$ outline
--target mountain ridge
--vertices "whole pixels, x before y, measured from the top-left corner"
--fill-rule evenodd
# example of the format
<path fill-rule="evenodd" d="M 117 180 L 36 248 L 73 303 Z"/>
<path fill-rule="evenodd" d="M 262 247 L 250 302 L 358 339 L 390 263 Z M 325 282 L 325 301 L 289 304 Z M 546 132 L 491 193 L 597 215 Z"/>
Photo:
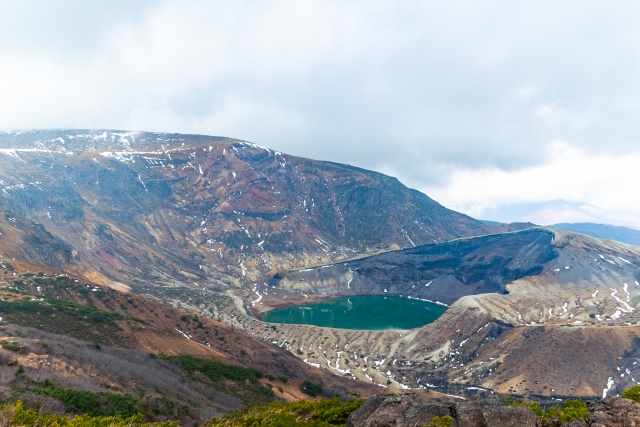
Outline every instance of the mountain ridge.
<path fill-rule="evenodd" d="M 43 131 L 0 135 L 0 203 L 14 214 L 44 225 L 47 230 L 73 247 L 83 266 L 116 283 L 124 283 L 131 274 L 139 281 L 150 282 L 149 277 L 160 277 L 162 282 L 169 285 L 184 282 L 206 281 L 217 287 L 237 286 L 258 280 L 270 271 L 346 259 L 363 254 L 489 232 L 488 228 L 471 218 L 447 209 L 423 194 L 407 188 L 394 178 L 350 166 L 295 157 L 249 143 L 229 138 L 136 132 Z"/>

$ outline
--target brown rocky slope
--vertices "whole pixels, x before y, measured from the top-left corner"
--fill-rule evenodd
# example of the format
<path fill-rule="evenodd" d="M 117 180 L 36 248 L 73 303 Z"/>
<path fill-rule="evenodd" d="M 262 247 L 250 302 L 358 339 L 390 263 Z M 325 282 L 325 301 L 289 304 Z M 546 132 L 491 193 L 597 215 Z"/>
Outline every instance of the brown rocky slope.
<path fill-rule="evenodd" d="M 72 250 L 75 255 L 64 267 L 90 279 L 108 282 L 174 285 L 194 283 L 218 289 L 254 282 L 270 271 L 337 261 L 364 254 L 487 233 L 493 229 L 469 217 L 447 209 L 423 194 L 405 187 L 394 178 L 350 166 L 295 157 L 239 140 L 209 136 L 107 131 L 37 131 L 0 134 L 0 204 L 10 216 L 38 223 Z"/>

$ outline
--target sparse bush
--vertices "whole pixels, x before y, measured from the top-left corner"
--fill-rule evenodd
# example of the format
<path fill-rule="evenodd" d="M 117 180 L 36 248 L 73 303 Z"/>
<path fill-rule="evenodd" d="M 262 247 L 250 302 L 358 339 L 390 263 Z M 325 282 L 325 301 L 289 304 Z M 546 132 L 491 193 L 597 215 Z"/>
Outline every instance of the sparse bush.
<path fill-rule="evenodd" d="M 636 402 L 640 402 L 640 387 L 639 385 L 635 385 L 631 387 L 626 389 L 622 392 L 622 397 L 628 399 L 632 400 Z"/>
<path fill-rule="evenodd" d="M 177 427 L 180 421 L 167 421 L 160 423 L 146 423 L 142 414 L 138 414 L 128 418 L 124 418 L 121 416 L 105 416 L 93 417 L 85 415 L 80 415 L 76 416 L 72 419 L 55 414 L 46 414 L 42 415 L 33 409 L 25 408 L 22 402 L 18 401 L 13 409 L 13 416 L 10 420 L 10 424 L 19 426 L 30 427 L 38 426 L 77 427 Z"/>
<path fill-rule="evenodd" d="M 323 400 L 316 402 L 301 401 L 288 403 L 275 402 L 263 407 L 252 406 L 232 413 L 220 419 L 214 418 L 206 423 L 204 427 L 247 427 L 260 425 L 284 427 L 302 427 L 306 426 L 321 427 L 331 427 L 344 425 L 348 416 L 364 403 L 364 399 L 355 400 L 341 403 L 339 397 L 328 400 Z"/>
<path fill-rule="evenodd" d="M 6 350 L 17 352 L 24 352 L 29 347 L 23 346 L 13 341 L 3 341 L 2 344 L 2 348 Z"/>
<path fill-rule="evenodd" d="M 565 401 L 563 406 L 557 404 L 547 408 L 542 409 L 539 402 L 524 402 L 523 399 L 514 399 L 510 397 L 504 402 L 508 406 L 524 406 L 532 410 L 538 416 L 543 418 L 543 425 L 547 420 L 556 419 L 561 423 L 569 423 L 581 418 L 586 420 L 588 417 L 588 408 L 585 402 L 578 400 L 569 400 Z"/>
<path fill-rule="evenodd" d="M 315 397 L 319 395 L 322 391 L 322 384 L 320 383 L 314 383 L 308 380 L 304 380 L 300 385 L 299 387 L 302 392 L 312 397 Z"/>
<path fill-rule="evenodd" d="M 197 358 L 190 356 L 172 356 L 167 359 L 173 360 L 179 363 L 185 371 L 192 375 L 196 372 L 200 372 L 208 377 L 213 381 L 218 381 L 223 377 L 230 380 L 241 382 L 248 381 L 251 383 L 256 384 L 260 378 L 264 378 L 264 373 L 256 369 L 243 367 L 236 365 L 229 365 L 219 362 Z"/>
<path fill-rule="evenodd" d="M 54 383 L 49 380 L 45 380 L 39 387 L 31 388 L 17 389 L 18 393 L 27 391 L 52 397 L 58 400 L 69 410 L 76 413 L 86 414 L 92 416 L 119 416 L 130 417 L 135 415 L 140 412 L 137 402 L 129 395 L 123 395 L 102 392 L 96 393 L 84 390 L 80 391 L 57 387 Z"/>
<path fill-rule="evenodd" d="M 275 396 L 275 394 L 272 389 L 268 387 L 260 386 L 259 388 L 259 392 L 263 395 L 268 398 L 271 398 Z"/>

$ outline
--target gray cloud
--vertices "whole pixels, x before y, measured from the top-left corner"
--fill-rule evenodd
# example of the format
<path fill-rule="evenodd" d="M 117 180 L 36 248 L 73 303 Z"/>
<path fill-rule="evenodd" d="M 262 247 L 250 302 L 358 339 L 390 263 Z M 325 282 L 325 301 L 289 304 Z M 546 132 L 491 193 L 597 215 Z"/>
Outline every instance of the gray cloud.
<path fill-rule="evenodd" d="M 595 155 L 614 152 L 621 155 L 638 151 L 640 35 L 637 19 L 640 6 L 637 2 L 547 1 L 528 3 L 503 1 L 475 2 L 438 1 L 428 2 L 217 2 L 189 1 L 139 2 L 5 2 L 0 17 L 0 51 L 4 64 L 0 73 L 0 128 L 89 127 L 214 134 L 237 137 L 297 155 L 354 164 L 391 173 L 411 185 L 422 188 L 445 187 L 453 170 L 495 168 L 513 172 L 549 161 L 545 147 L 559 140 Z"/>

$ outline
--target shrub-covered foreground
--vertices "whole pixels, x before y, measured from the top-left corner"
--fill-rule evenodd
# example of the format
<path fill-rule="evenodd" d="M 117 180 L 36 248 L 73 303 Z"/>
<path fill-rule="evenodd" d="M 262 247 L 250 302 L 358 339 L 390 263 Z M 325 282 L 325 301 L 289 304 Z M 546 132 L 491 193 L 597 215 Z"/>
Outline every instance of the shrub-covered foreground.
<path fill-rule="evenodd" d="M 364 403 L 364 399 L 350 401 L 343 403 L 337 398 L 312 402 L 303 401 L 288 403 L 272 403 L 266 406 L 260 407 L 255 406 L 246 408 L 240 411 L 234 412 L 220 419 L 213 419 L 207 423 L 207 427 L 251 427 L 255 426 L 274 427 L 328 427 L 345 425 L 348 416 Z"/>
<path fill-rule="evenodd" d="M 1 415 L 5 419 L 9 419 L 11 425 L 18 426 L 32 427 L 36 426 L 47 427 L 177 427 L 180 421 L 168 421 L 160 423 L 149 423 L 145 422 L 143 414 L 139 413 L 138 414 L 127 418 L 120 416 L 101 416 L 93 417 L 86 415 L 80 415 L 73 418 L 66 417 L 55 414 L 41 414 L 37 411 L 33 409 L 25 408 L 20 400 L 15 405 L 5 408 Z"/>
<path fill-rule="evenodd" d="M 46 380 L 37 387 L 32 388 L 14 389 L 15 393 L 29 391 L 33 393 L 44 395 L 55 398 L 59 401 L 70 411 L 96 417 L 97 416 L 116 416 L 131 417 L 136 415 L 141 412 L 139 405 L 133 397 L 129 395 L 122 395 L 113 393 L 84 391 L 79 391 L 57 387 L 50 380 Z"/>
<path fill-rule="evenodd" d="M 363 399 L 343 403 L 337 398 L 333 399 L 310 402 L 302 401 L 290 403 L 272 403 L 266 406 L 252 406 L 230 414 L 220 419 L 215 418 L 205 423 L 205 427 L 252 427 L 256 426 L 275 427 L 332 427 L 345 425 L 347 417 L 364 403 Z M 176 427 L 180 424 L 178 420 L 152 423 L 145 422 L 144 415 L 140 413 L 129 417 L 125 417 L 121 415 L 109 416 L 98 416 L 80 415 L 73 417 L 61 416 L 57 414 L 43 414 L 34 409 L 25 407 L 21 401 L 4 407 L 0 413 L 0 425 L 6 425 L 30 427 Z"/>

